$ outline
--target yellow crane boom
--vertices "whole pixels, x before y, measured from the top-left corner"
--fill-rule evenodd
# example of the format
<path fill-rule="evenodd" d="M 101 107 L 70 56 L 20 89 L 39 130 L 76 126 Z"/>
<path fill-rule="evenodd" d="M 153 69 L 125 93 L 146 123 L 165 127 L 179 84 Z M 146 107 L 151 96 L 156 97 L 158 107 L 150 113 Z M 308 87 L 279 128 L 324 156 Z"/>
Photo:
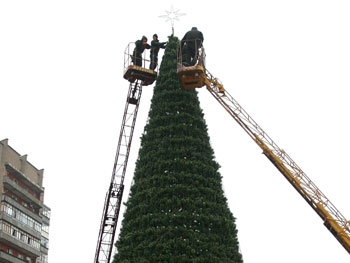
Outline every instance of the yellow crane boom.
<path fill-rule="evenodd" d="M 204 48 L 201 53 L 202 57 L 195 66 L 186 67 L 182 66 L 181 59 L 179 60 L 177 74 L 183 88 L 188 89 L 199 88 L 205 86 L 212 95 L 247 133 L 263 151 L 263 153 L 284 176 L 297 191 L 322 219 L 326 227 L 334 236 L 346 250 L 350 254 L 350 231 L 349 227 L 350 223 L 301 169 L 286 152 L 277 146 L 277 145 L 227 91 L 219 80 L 212 75 L 203 65 Z"/>

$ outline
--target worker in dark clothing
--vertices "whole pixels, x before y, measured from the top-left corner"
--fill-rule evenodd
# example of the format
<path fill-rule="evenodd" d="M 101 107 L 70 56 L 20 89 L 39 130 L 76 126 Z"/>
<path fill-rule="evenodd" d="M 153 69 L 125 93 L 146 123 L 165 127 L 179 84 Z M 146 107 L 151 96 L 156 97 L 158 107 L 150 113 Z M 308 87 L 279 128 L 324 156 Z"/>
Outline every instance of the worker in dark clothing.
<path fill-rule="evenodd" d="M 150 49 L 151 47 L 147 42 L 147 37 L 143 36 L 142 36 L 141 40 L 137 40 L 135 43 L 135 47 L 132 56 L 131 56 L 133 64 L 137 66 L 142 66 L 142 53 L 143 53 L 145 49 Z"/>
<path fill-rule="evenodd" d="M 185 34 L 181 41 L 182 59 L 183 65 L 187 66 L 191 65 L 195 65 L 198 59 L 198 51 L 202 46 L 204 39 L 202 32 L 197 29 L 196 27 L 192 27 L 192 29 Z"/>
<path fill-rule="evenodd" d="M 150 66 L 149 68 L 152 70 L 155 70 L 158 64 L 158 55 L 160 48 L 165 48 L 166 42 L 159 42 L 157 34 L 155 34 L 153 35 L 153 39 L 151 42 L 150 60 L 151 61 Z"/>

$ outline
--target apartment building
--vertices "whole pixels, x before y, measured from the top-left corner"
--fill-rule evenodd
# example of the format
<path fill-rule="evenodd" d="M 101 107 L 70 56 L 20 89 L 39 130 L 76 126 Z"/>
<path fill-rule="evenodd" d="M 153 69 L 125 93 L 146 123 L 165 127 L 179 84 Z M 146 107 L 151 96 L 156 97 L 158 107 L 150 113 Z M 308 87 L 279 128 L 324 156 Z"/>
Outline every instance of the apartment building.
<path fill-rule="evenodd" d="M 39 170 L 27 160 L 27 155 L 21 155 L 8 145 L 8 139 L 0 141 L 0 235 L 0 263 L 48 263 L 49 236 L 50 214 L 50 208 L 44 204 L 43 169 Z"/>

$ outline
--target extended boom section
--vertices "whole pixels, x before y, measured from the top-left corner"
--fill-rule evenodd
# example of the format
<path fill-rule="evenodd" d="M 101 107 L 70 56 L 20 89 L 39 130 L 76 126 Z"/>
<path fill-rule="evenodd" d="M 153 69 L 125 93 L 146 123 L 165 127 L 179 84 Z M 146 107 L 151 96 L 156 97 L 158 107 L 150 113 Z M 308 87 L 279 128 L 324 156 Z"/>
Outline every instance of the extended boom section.
<path fill-rule="evenodd" d="M 349 222 L 302 170 L 291 158 L 285 151 L 280 148 L 248 114 L 230 94 L 224 89 L 223 85 L 206 70 L 206 86 L 208 90 L 214 97 L 238 123 L 258 145 L 262 149 L 264 154 L 276 167 L 317 213 L 322 219 L 325 225 L 336 238 L 341 243 L 348 253 L 350 253 L 350 235 Z"/>
<path fill-rule="evenodd" d="M 188 67 L 184 67 L 179 62 L 177 73 L 182 86 L 186 89 L 200 88 L 205 85 L 208 90 L 213 96 L 247 133 L 263 151 L 264 154 L 316 212 L 322 219 L 327 228 L 336 238 L 346 250 L 350 254 L 350 231 L 349 227 L 350 223 L 311 180 L 291 158 L 285 151 L 280 148 L 276 144 L 253 119 L 225 89 L 221 82 L 210 73 L 199 60 L 197 65 Z"/>
<path fill-rule="evenodd" d="M 106 194 L 102 217 L 95 256 L 94 263 L 109 263 L 111 259 L 117 225 L 122 201 L 124 186 L 124 181 L 134 130 L 143 86 L 151 85 L 156 80 L 157 72 L 153 70 L 145 68 L 147 60 L 145 54 L 141 58 L 140 65 L 134 65 L 132 59 L 135 55 L 132 46 L 136 43 L 129 43 L 124 53 L 124 73 L 123 77 L 130 83 L 125 106 L 116 155 L 114 163 L 111 181 Z"/>
<path fill-rule="evenodd" d="M 104 207 L 96 251 L 95 256 L 94 263 L 110 263 L 113 245 L 122 199 L 124 187 L 124 180 L 129 156 L 132 139 L 142 91 L 141 81 L 137 80 L 136 82 L 130 84 L 125 107 L 118 144 L 110 185 L 106 194 Z"/>

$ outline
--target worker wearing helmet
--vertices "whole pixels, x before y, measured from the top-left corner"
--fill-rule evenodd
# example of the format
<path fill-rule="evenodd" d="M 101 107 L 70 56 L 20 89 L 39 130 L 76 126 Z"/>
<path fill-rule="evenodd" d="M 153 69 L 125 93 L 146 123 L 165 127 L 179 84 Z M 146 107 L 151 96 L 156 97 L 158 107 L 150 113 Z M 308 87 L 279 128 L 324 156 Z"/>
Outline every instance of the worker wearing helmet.
<path fill-rule="evenodd" d="M 159 42 L 157 33 L 153 35 L 153 39 L 151 42 L 150 60 L 151 61 L 150 66 L 149 68 L 152 70 L 155 70 L 158 64 L 158 55 L 160 48 L 162 48 L 164 49 L 166 45 L 166 42 Z"/>
<path fill-rule="evenodd" d="M 147 42 L 148 40 L 146 36 L 142 36 L 141 40 L 137 40 L 135 43 L 135 47 L 132 56 L 131 56 L 133 64 L 141 67 L 142 65 L 142 53 L 143 53 L 145 49 L 150 49 L 151 47 Z"/>

